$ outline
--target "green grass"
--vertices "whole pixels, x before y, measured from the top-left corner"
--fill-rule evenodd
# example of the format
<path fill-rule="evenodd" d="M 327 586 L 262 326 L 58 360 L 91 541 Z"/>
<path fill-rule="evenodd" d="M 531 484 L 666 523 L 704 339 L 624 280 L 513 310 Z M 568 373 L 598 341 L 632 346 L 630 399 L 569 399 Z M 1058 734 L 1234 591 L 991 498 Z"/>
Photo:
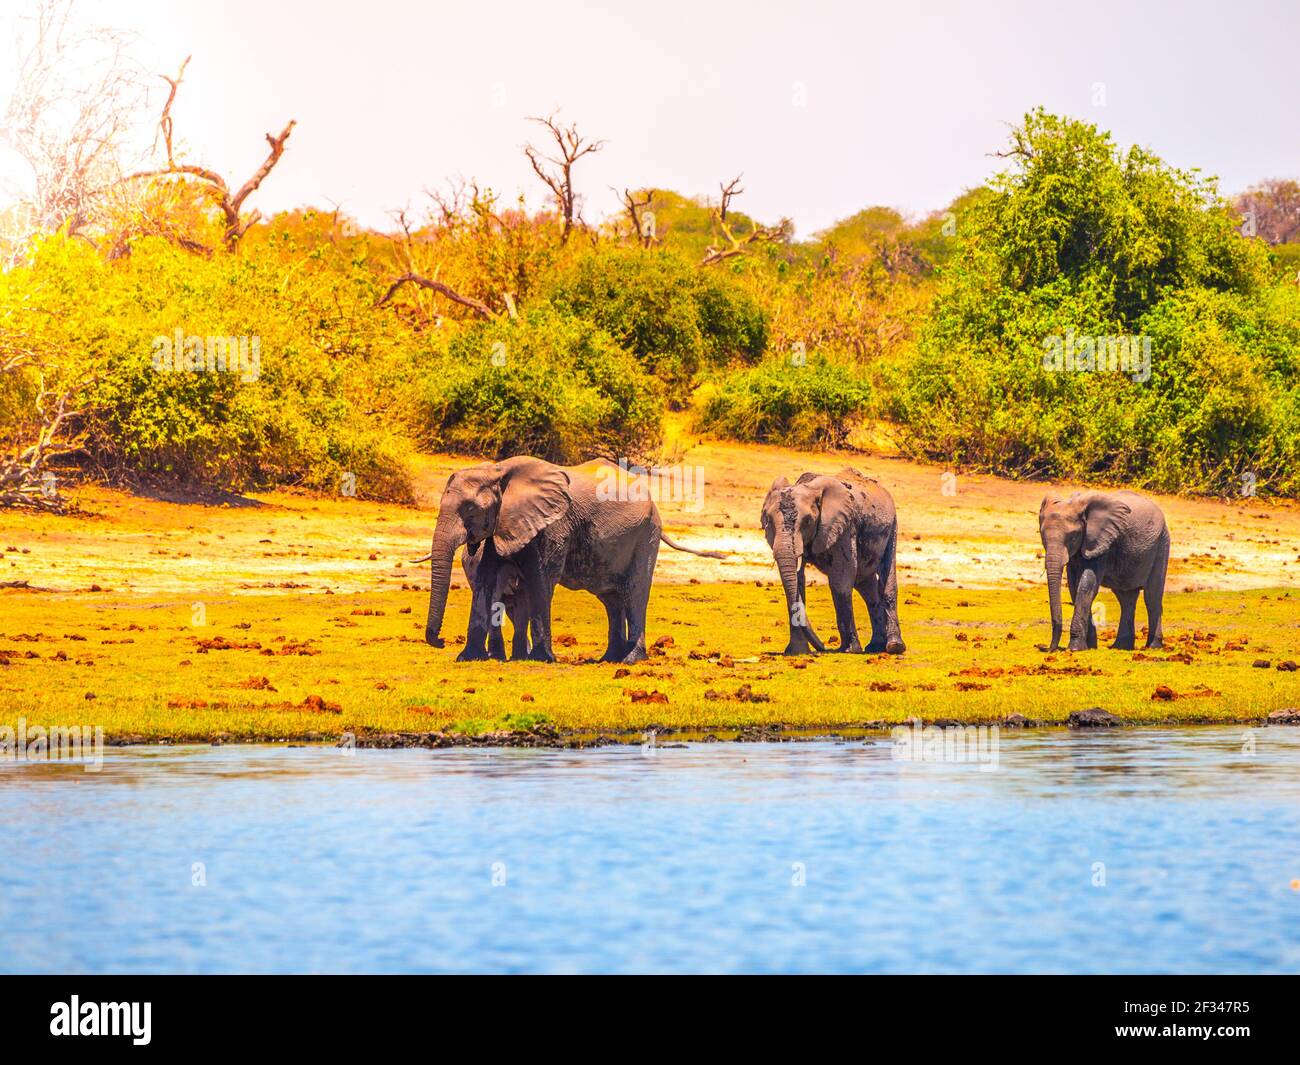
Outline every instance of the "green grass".
<path fill-rule="evenodd" d="M 273 594 L 206 599 L 206 626 L 191 626 L 193 602 L 103 595 L 0 592 L 0 725 L 102 725 L 110 738 L 182 741 L 329 738 L 348 733 L 458 731 L 465 734 L 552 725 L 561 730 L 636 733 L 651 725 L 706 731 L 774 724 L 811 729 L 923 718 L 993 723 L 1011 713 L 1061 723 L 1074 710 L 1099 705 L 1133 723 L 1259 721 L 1276 708 L 1300 705 L 1300 673 L 1278 671 L 1278 661 L 1300 660 L 1300 613 L 1295 594 L 1282 591 L 1172 593 L 1166 598 L 1165 651 L 1045 654 L 1035 646 L 1047 642 L 1046 594 L 926 588 L 906 591 L 901 620 L 909 651 L 902 657 L 838 655 L 785 659 L 784 605 L 779 586 L 745 584 L 658 585 L 652 595 L 650 640 L 672 639 L 647 662 L 630 667 L 593 663 L 604 647 L 605 615 L 594 597 L 561 590 L 554 605 L 557 663 L 456 663 L 453 634 L 464 631 L 467 593 L 455 590 L 444 631 L 449 647 L 435 651 L 422 642 L 426 595 L 412 590 L 353 595 Z M 833 632 L 833 613 L 825 586 L 810 588 L 810 617 L 824 638 Z M 1172 702 L 1151 698 L 1159 685 L 1176 693 Z M 668 701 L 633 701 L 638 692 L 662 694 Z M 235 648 L 200 649 L 216 637 Z"/>

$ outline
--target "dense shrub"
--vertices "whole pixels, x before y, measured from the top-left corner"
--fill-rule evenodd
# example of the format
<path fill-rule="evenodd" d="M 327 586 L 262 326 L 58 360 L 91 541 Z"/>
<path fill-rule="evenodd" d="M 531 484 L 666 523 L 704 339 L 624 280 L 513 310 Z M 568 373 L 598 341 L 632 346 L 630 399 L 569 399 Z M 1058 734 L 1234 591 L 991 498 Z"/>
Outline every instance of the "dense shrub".
<path fill-rule="evenodd" d="M 1195 175 L 1171 169 L 1139 147 L 1120 154 L 1096 128 L 1036 112 L 1013 135 L 1012 157 L 1019 161 L 970 212 L 963 251 L 943 280 L 915 351 L 892 357 L 883 368 L 884 397 L 881 407 L 905 449 L 919 456 L 1012 474 L 1118 480 L 1170 491 L 1239 493 L 1249 472 L 1258 492 L 1295 492 L 1297 366 L 1293 352 L 1300 335 L 1300 300 L 1293 289 L 1271 288 L 1268 253 L 1259 242 L 1243 239 L 1211 187 Z M 1055 369 L 1048 356 L 1083 338 L 1136 337 L 1150 354 L 1150 373 Z"/>
<path fill-rule="evenodd" d="M 721 272 L 696 268 L 671 252 L 609 247 L 584 255 L 559 275 L 549 295 L 555 306 L 593 321 L 639 358 L 647 370 L 666 383 L 670 400 L 682 402 L 699 372 L 708 366 L 722 366 L 732 361 L 753 362 L 761 356 L 768 342 L 765 315 L 757 302 Z"/>
<path fill-rule="evenodd" d="M 645 457 L 659 442 L 663 407 L 662 386 L 606 332 L 584 319 L 543 306 L 514 321 L 503 320 L 470 327 L 452 339 L 444 356 L 433 356 L 418 368 L 423 390 L 419 420 L 424 441 L 431 447 L 498 458 L 527 453 L 565 464 L 575 464 L 591 458 Z"/>
<path fill-rule="evenodd" d="M 290 483 L 336 493 L 350 472 L 359 497 L 410 498 L 403 457 L 410 447 L 399 434 L 362 414 L 377 402 L 371 369 L 396 356 L 396 341 L 372 312 L 374 285 L 365 274 L 300 273 L 294 285 L 260 255 L 199 257 L 154 238 L 139 242 L 130 256 L 111 263 L 83 243 L 55 238 L 47 240 L 30 262 L 0 277 L 0 314 L 25 335 L 50 371 L 73 384 L 92 465 L 113 475 L 157 477 L 236 490 Z M 206 372 L 209 338 L 244 338 L 248 362 L 236 370 L 229 354 L 226 372 Z M 182 358 L 191 342 L 202 346 L 204 372 L 159 370 L 154 360 L 174 348 L 179 333 Z"/>
<path fill-rule="evenodd" d="M 706 401 L 697 423 L 700 430 L 737 440 L 776 443 L 794 447 L 819 448 L 843 446 L 868 406 L 872 391 L 866 382 L 843 367 L 818 357 L 798 366 L 788 359 L 774 360 L 729 375 Z"/>

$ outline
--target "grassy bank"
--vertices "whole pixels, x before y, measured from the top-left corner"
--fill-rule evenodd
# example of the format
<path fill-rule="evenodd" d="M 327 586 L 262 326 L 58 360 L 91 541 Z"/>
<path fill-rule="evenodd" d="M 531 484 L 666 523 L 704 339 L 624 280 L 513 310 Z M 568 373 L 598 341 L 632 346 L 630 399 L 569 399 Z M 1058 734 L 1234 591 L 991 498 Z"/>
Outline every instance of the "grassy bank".
<path fill-rule="evenodd" d="M 1297 594 L 1286 590 L 1176 593 L 1167 596 L 1164 652 L 1045 653 L 1037 647 L 1047 639 L 1045 596 L 1008 590 L 910 589 L 902 606 L 907 655 L 782 658 L 785 634 L 779 585 L 747 583 L 659 585 L 652 596 L 650 638 L 661 643 L 650 661 L 631 667 L 591 663 L 603 650 L 605 617 L 594 597 L 560 590 L 554 611 L 558 663 L 455 663 L 456 644 L 435 651 L 422 642 L 424 589 L 333 595 L 303 592 L 206 598 L 199 613 L 189 598 L 146 599 L 103 592 L 60 594 L 0 591 L 0 724 L 102 725 L 110 737 L 167 740 L 335 737 L 345 733 L 457 731 L 472 733 L 548 722 L 562 730 L 639 730 L 656 725 L 709 731 L 777 723 L 811 728 L 922 718 L 991 723 L 1015 712 L 1033 720 L 1063 722 L 1072 710 L 1101 705 L 1129 722 L 1261 721 L 1271 710 L 1300 704 L 1300 674 L 1277 669 L 1279 663 L 1300 658 Z M 833 615 L 826 588 L 810 589 L 810 616 L 829 635 Z M 463 632 L 468 595 L 454 591 L 445 632 Z M 1152 698 L 1163 687 L 1174 698 Z"/>

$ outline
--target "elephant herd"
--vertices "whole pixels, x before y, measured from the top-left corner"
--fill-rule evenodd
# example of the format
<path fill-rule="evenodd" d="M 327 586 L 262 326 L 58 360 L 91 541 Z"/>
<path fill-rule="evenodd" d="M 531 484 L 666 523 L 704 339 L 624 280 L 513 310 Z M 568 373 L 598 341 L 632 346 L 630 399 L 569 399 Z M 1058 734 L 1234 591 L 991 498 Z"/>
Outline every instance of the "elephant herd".
<path fill-rule="evenodd" d="M 442 495 L 430 554 L 431 584 L 425 639 L 432 647 L 445 647 L 441 632 L 456 551 L 465 546 L 462 564 L 472 595 L 466 643 L 457 660 L 505 659 L 503 621 L 512 621 L 512 657 L 552 662 L 551 605 L 556 584 L 590 592 L 602 602 L 608 618 L 607 646 L 599 661 L 633 663 L 646 658 L 647 605 L 660 543 L 699 556 L 722 558 L 722 553 L 684 548 L 665 535 L 654 500 L 609 488 L 608 463 L 568 467 L 525 456 L 461 469 L 450 477 Z M 762 502 L 761 524 L 778 569 L 787 602 L 788 656 L 826 650 L 808 620 L 805 604 L 805 565 L 810 562 L 827 577 L 835 610 L 840 652 L 903 654 L 896 569 L 897 517 L 893 498 L 876 480 L 848 467 L 834 475 L 804 473 L 792 484 L 778 477 Z M 1161 511 L 1151 500 L 1130 491 L 1090 492 L 1045 497 L 1038 516 L 1045 559 L 1052 628 L 1051 650 L 1058 650 L 1062 634 L 1061 575 L 1064 570 L 1074 606 L 1068 648 L 1081 651 L 1098 645 L 1090 607 L 1100 588 L 1112 588 L 1120 603 L 1121 616 L 1113 649 L 1134 649 L 1136 601 L 1141 592 L 1148 615 L 1147 648 L 1162 647 L 1162 600 L 1171 539 Z M 865 648 L 860 642 L 854 611 L 855 590 L 866 607 L 871 633 Z"/>

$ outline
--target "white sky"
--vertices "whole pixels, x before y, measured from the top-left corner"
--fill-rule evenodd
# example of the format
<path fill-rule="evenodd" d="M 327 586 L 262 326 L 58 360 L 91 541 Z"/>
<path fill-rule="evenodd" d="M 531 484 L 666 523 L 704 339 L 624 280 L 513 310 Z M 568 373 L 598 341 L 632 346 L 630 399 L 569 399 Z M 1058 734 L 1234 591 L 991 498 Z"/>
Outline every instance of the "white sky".
<path fill-rule="evenodd" d="M 743 171 L 746 193 L 736 206 L 766 220 L 789 214 L 804 235 L 873 203 L 919 212 L 940 207 L 999 167 L 989 153 L 1003 144 L 1008 125 L 1037 103 L 1109 127 L 1121 144 L 1143 143 L 1178 166 L 1201 166 L 1234 192 L 1263 177 L 1300 175 L 1300 99 L 1294 82 L 1300 1 L 1234 0 L 1233 4 L 1087 0 L 1053 11 L 1041 0 L 859 2 L 660 0 L 650 3 L 496 0 L 82 0 L 82 12 L 96 21 L 137 30 L 149 69 L 173 72 L 186 54 L 194 54 L 174 115 L 190 157 L 242 182 L 266 154 L 263 134 L 299 120 L 283 160 L 250 204 L 264 211 L 334 200 L 367 225 L 386 225 L 392 208 L 423 205 L 421 190 L 459 174 L 540 205 L 543 196 L 519 149 L 535 133 L 523 117 L 559 108 L 585 132 L 608 139 L 606 151 L 579 164 L 578 181 L 592 219 L 616 207 L 609 186 L 658 186 L 690 193 L 715 193 L 718 181 Z M 28 0 L 0 0 L 1 83 L 6 89 L 14 15 Z"/>

